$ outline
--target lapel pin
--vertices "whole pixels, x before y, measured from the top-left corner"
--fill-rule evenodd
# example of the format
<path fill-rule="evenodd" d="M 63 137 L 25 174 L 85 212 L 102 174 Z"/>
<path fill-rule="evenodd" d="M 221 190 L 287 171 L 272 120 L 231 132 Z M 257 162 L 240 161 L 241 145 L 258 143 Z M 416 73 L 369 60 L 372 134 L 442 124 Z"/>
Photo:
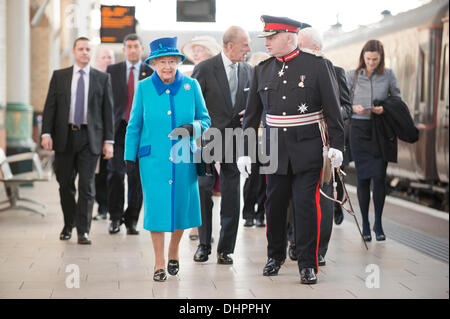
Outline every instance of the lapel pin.
<path fill-rule="evenodd" d="M 142 76 L 146 76 L 146 72 L 142 72 L 141 76 L 142 74 Z"/>
<path fill-rule="evenodd" d="M 185 85 L 184 83 L 184 89 L 186 90 L 190 90 L 191 88 L 190 84 L 186 83 Z"/>

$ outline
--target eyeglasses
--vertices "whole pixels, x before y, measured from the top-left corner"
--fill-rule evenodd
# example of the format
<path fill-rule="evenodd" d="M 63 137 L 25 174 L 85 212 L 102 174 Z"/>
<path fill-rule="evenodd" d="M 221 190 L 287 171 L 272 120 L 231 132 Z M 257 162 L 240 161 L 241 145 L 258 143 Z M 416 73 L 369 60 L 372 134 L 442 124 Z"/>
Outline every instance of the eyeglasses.
<path fill-rule="evenodd" d="M 154 64 L 158 65 L 162 67 L 166 67 L 167 66 L 172 67 L 176 67 L 178 65 L 179 61 L 175 59 L 176 60 L 159 60 L 154 62 Z"/>

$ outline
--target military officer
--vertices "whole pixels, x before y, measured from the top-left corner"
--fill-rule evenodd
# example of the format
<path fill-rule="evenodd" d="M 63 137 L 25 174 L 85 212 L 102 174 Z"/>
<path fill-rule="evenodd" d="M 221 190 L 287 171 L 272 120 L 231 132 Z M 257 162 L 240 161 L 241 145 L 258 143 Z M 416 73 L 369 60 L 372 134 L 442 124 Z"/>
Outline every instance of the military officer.
<path fill-rule="evenodd" d="M 271 57 L 255 67 L 243 124 L 244 130 L 250 128 L 257 130 L 262 114 L 265 115 L 266 131 L 266 148 L 272 161 L 279 160 L 276 172 L 267 174 L 267 197 L 266 206 L 268 253 L 268 261 L 263 270 L 263 275 L 272 276 L 277 274 L 286 257 L 286 241 L 287 209 L 290 196 L 292 195 L 295 211 L 294 221 L 296 241 L 296 252 L 302 284 L 313 284 L 317 283 L 318 261 L 318 248 L 321 218 L 319 185 L 322 173 L 323 157 L 328 155 L 334 168 L 342 164 L 342 153 L 344 146 L 344 133 L 339 101 L 333 85 L 333 79 L 324 59 L 300 51 L 297 46 L 297 32 L 308 25 L 288 18 L 263 15 L 264 30 L 260 37 L 265 37 L 265 45 Z M 238 159 L 238 168 L 245 178 L 250 172 L 252 159 L 248 153 L 249 144 L 245 146 L 246 154 Z M 278 134 L 275 141 L 270 141 L 270 130 L 276 130 Z M 271 152 L 271 147 L 277 143 L 277 152 Z M 324 154 L 327 145 L 329 150 Z"/>

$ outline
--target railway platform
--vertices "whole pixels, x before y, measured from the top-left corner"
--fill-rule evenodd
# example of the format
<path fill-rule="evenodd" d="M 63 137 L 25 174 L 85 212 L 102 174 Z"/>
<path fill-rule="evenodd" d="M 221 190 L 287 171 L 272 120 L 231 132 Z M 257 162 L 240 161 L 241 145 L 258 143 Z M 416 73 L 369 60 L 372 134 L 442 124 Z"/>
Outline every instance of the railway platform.
<path fill-rule="evenodd" d="M 239 227 L 233 265 L 217 265 L 215 250 L 219 236 L 219 197 L 214 197 L 214 217 L 213 236 L 215 240 L 209 260 L 204 263 L 197 263 L 192 260 L 198 244 L 184 235 L 180 249 L 180 272 L 163 283 L 153 281 L 153 252 L 150 234 L 142 228 L 142 214 L 140 219 L 138 236 L 127 236 L 123 225 L 120 233 L 113 235 L 108 234 L 109 221 L 93 221 L 90 234 L 92 245 L 86 246 L 76 244 L 76 232 L 70 241 L 59 241 L 59 234 L 63 225 L 63 216 L 60 207 L 57 181 L 52 181 L 21 189 L 24 195 L 47 203 L 46 217 L 19 210 L 10 210 L 0 214 L 0 299 L 98 299 L 179 299 L 308 299 L 315 298 L 344 299 L 409 299 L 426 298 L 449 299 L 448 234 L 448 215 L 425 214 L 415 207 L 404 208 L 394 201 L 386 203 L 384 220 L 387 240 L 383 242 L 372 241 L 368 244 L 369 250 L 365 249 L 350 215 L 346 215 L 343 224 L 334 227 L 326 258 L 326 266 L 320 267 L 317 285 L 301 285 L 296 262 L 287 259 L 276 277 L 263 277 L 262 270 L 266 261 L 266 247 L 265 228 L 243 228 L 243 219 Z M 351 194 L 355 210 L 358 206 L 355 196 Z"/>

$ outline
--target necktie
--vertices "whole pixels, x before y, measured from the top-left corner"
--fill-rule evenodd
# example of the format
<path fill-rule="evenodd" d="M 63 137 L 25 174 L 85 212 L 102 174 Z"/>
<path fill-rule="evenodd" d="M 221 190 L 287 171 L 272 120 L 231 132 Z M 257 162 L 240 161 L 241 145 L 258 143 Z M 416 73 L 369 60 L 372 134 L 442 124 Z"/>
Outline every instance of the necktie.
<path fill-rule="evenodd" d="M 228 78 L 231 96 L 232 104 L 233 108 L 234 107 L 237 89 L 238 84 L 237 71 L 237 64 L 235 63 L 231 63 L 230 66 L 231 70 L 229 80 Z"/>
<path fill-rule="evenodd" d="M 82 125 L 83 124 L 84 118 L 84 109 L 85 93 L 84 72 L 85 71 L 81 70 L 79 71 L 80 75 L 77 85 L 76 96 L 75 105 L 74 120 L 74 124 L 78 126 Z"/>
<path fill-rule="evenodd" d="M 131 110 L 133 101 L 134 93 L 134 81 L 134 66 L 132 66 L 130 70 L 130 71 L 128 79 L 128 88 L 127 92 L 128 92 L 127 98 L 126 115 L 126 122 L 130 121 L 129 120 Z"/>

